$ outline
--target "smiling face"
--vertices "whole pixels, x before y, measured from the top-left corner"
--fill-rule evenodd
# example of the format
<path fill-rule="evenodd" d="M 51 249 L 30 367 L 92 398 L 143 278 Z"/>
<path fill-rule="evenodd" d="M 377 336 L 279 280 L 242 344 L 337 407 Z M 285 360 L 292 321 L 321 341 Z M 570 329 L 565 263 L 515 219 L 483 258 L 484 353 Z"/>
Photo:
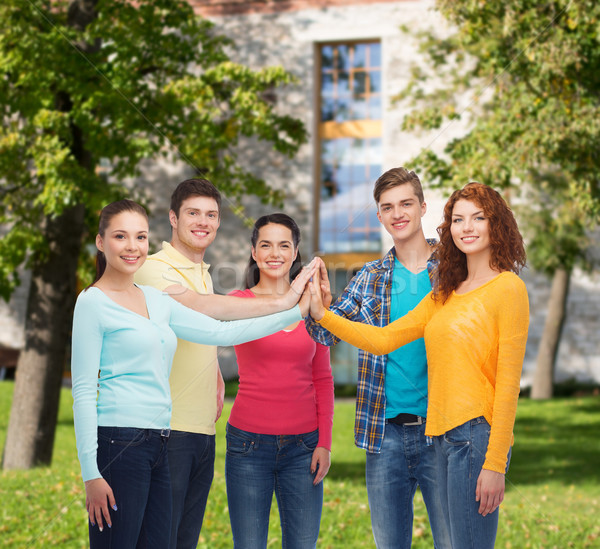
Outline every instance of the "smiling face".
<path fill-rule="evenodd" d="M 132 276 L 144 262 L 148 254 L 148 221 L 143 215 L 133 211 L 124 211 L 111 218 L 103 236 L 99 234 L 96 237 L 96 247 L 105 254 L 106 262 L 106 273 L 116 272 Z"/>
<path fill-rule="evenodd" d="M 261 281 L 265 277 L 272 279 L 283 279 L 288 280 L 290 269 L 297 255 L 297 248 L 294 247 L 292 232 L 289 228 L 283 225 L 272 223 L 268 223 L 259 229 L 257 242 L 255 247 L 252 247 L 252 256 L 256 263 L 260 272 Z"/>
<path fill-rule="evenodd" d="M 203 196 L 191 196 L 183 201 L 178 215 L 171 209 L 169 216 L 172 228 L 172 237 L 171 244 L 182 254 L 195 262 L 202 261 L 205 251 L 215 239 L 220 223 L 218 204 L 214 198 Z"/>
<path fill-rule="evenodd" d="M 387 232 L 392 236 L 395 244 L 405 244 L 414 238 L 422 238 L 422 225 L 421 220 L 426 212 L 426 203 L 420 203 L 411 184 L 407 183 L 390 188 L 382 193 L 379 200 L 377 216 Z"/>
<path fill-rule="evenodd" d="M 451 231 L 452 239 L 457 248 L 468 256 L 473 256 L 477 254 L 490 254 L 490 237 L 489 220 L 485 215 L 482 207 L 475 202 L 463 199 L 459 199 L 455 204 L 452 211 Z"/>

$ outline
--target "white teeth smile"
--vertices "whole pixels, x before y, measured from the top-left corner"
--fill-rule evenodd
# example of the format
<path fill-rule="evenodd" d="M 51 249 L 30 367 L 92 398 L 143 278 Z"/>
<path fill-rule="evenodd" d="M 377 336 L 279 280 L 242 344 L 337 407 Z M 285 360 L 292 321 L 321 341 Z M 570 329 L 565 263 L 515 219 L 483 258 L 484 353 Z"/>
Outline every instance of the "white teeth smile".
<path fill-rule="evenodd" d="M 470 243 L 475 241 L 479 237 L 472 236 L 470 237 L 463 237 L 462 240 L 463 242 Z"/>
<path fill-rule="evenodd" d="M 138 257 L 121 256 L 121 258 L 125 261 L 137 261 Z"/>

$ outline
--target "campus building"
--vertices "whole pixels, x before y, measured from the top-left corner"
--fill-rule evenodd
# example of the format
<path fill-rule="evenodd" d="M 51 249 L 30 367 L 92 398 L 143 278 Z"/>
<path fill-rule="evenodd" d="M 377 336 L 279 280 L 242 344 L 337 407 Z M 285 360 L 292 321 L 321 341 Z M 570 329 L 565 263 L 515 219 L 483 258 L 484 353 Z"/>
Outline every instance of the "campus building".
<path fill-rule="evenodd" d="M 432 1 L 352 0 L 189 0 L 198 14 L 214 21 L 217 31 L 232 38 L 231 59 L 254 68 L 281 64 L 297 78 L 297 84 L 273 91 L 269 98 L 281 112 L 303 120 L 309 132 L 309 140 L 292 160 L 271 151 L 268 145 L 252 140 L 241 146 L 241 161 L 272 186 L 286 191 L 285 212 L 295 218 L 302 230 L 301 254 L 306 259 L 318 252 L 332 268 L 330 275 L 338 292 L 365 261 L 380 257 L 393 245 L 377 220 L 371 189 L 375 180 L 385 169 L 408 164 L 424 147 L 440 152 L 448 141 L 465 130 L 458 124 L 449 124 L 439 131 L 414 135 L 400 129 L 408 105 L 393 100 L 409 81 L 411 65 L 421 58 L 414 38 L 400 29 L 446 28 L 439 14 L 432 10 Z M 576 272 L 571 283 L 567 317 L 558 356 L 558 380 L 569 377 L 600 381 L 600 318 L 600 278 Z M 248 228 L 225 207 L 217 240 L 208 251 L 206 259 L 211 264 L 215 290 L 222 294 L 240 286 L 250 247 Z M 189 166 L 158 162 L 145 165 L 141 181 L 153 196 L 152 236 L 154 245 L 169 237 L 168 210 L 170 192 L 179 181 L 195 174 Z M 551 282 L 541 275 L 525 271 L 531 306 L 531 322 L 523 382 L 530 382 L 543 328 Z M 22 346 L 24 288 L 19 289 L 9 307 L 0 307 L 0 344 Z M 355 349 L 340 343 L 333 353 L 335 379 L 339 384 L 356 380 Z M 423 180 L 429 209 L 424 222 L 426 236 L 433 237 L 440 219 L 444 197 L 427 190 L 427 180 Z M 272 211 L 250 196 L 245 201 L 247 214 L 253 218 Z M 235 355 L 230 351 L 223 352 L 220 360 L 226 376 L 235 374 Z"/>

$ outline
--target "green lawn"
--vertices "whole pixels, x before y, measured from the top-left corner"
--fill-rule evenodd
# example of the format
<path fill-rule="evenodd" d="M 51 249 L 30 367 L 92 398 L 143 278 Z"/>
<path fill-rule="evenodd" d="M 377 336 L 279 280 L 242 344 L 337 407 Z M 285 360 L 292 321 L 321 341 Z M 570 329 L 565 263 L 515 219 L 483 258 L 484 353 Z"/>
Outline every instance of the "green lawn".
<path fill-rule="evenodd" d="M 497 548 L 600 548 L 600 397 L 586 397 L 537 402 L 524 399 L 520 401 L 515 432 L 515 446 L 507 482 L 507 495 L 503 504 Z M 83 488 L 75 451 L 70 392 L 63 390 L 52 467 L 26 471 L 0 471 L 0 547 L 43 548 L 47 547 L 78 548 L 87 546 L 87 530 Z M 353 446 L 353 401 L 336 402 L 331 469 L 325 483 L 325 499 L 319 548 L 373 548 L 364 478 L 364 453 Z M 224 419 L 218 426 L 216 472 L 199 547 L 214 549 L 231 547 L 224 478 Z M 422 499 L 416 494 L 413 547 L 420 549 L 433 547 Z M 0 387 L 0 446 L 4 444 L 13 386 L 12 382 L 1 382 Z M 279 526 L 274 504 L 272 516 L 269 547 L 280 547 Z M 223 413 L 226 418 L 230 408 L 230 402 Z"/>

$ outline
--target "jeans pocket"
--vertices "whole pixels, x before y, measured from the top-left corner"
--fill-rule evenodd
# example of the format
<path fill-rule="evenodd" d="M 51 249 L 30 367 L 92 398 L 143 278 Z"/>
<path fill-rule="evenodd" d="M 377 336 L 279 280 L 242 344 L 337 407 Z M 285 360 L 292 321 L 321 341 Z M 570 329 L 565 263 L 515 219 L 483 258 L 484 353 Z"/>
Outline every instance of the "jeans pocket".
<path fill-rule="evenodd" d="M 304 448 L 308 452 L 313 452 L 316 448 L 318 443 L 319 437 L 318 429 L 310 433 L 306 433 L 298 436 L 299 445 Z"/>
<path fill-rule="evenodd" d="M 227 455 L 232 457 L 239 456 L 244 456 L 250 454 L 253 450 L 255 446 L 255 441 L 251 439 L 243 437 L 227 432 L 226 437 L 226 451 Z"/>
<path fill-rule="evenodd" d="M 98 436 L 100 440 L 110 441 L 110 445 L 124 447 L 134 447 L 142 445 L 146 438 L 146 433 L 144 429 L 130 428 L 113 428 L 105 432 L 99 432 Z"/>
<path fill-rule="evenodd" d="M 190 432 L 182 431 L 171 430 L 169 438 L 170 440 L 175 438 L 180 439 L 190 438 L 191 433 Z"/>
<path fill-rule="evenodd" d="M 444 441 L 448 444 L 456 446 L 465 445 L 469 445 L 471 442 L 471 434 L 470 423 L 468 422 L 464 424 L 454 428 L 448 431 L 443 435 Z"/>

